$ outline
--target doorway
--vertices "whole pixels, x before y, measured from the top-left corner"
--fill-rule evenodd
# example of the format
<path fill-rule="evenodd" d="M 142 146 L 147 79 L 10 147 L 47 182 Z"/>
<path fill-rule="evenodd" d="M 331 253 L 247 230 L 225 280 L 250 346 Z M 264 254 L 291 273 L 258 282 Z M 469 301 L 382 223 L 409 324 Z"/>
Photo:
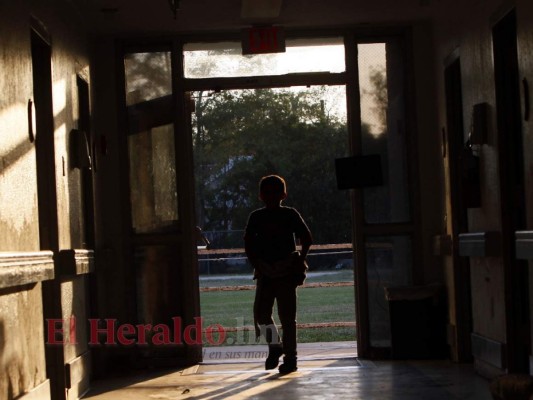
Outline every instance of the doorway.
<path fill-rule="evenodd" d="M 135 288 L 134 312 L 142 322 L 164 321 L 176 315 L 188 314 L 187 324 L 203 323 L 206 328 L 223 326 L 219 321 L 202 321 L 206 306 L 200 307 L 200 279 L 223 271 L 245 272 L 247 283 L 237 282 L 239 286 L 254 285 L 242 249 L 242 233 L 249 211 L 260 206 L 257 200 L 257 182 L 263 174 L 277 172 L 288 178 L 289 198 L 311 224 L 324 225 L 314 231 L 316 245 L 313 257 L 329 259 L 318 263 L 331 275 L 346 275 L 336 284 L 345 292 L 340 303 L 348 308 L 355 321 L 333 316 L 324 323 L 344 322 L 351 338 L 357 338 L 359 356 L 371 357 L 390 349 L 389 310 L 384 288 L 416 283 L 416 255 L 413 250 L 421 248 L 415 227 L 416 217 L 412 182 L 415 154 L 409 154 L 413 139 L 409 127 L 404 37 L 400 36 L 379 41 L 332 35 L 327 37 L 287 39 L 287 53 L 250 56 L 241 56 L 240 43 L 230 38 L 226 42 L 178 41 L 152 48 L 137 49 L 125 55 L 127 120 L 128 132 L 124 145 L 127 150 L 129 181 L 129 230 L 132 234 L 127 252 L 136 270 L 131 287 Z M 341 192 L 335 186 L 334 159 L 354 155 L 379 155 L 384 180 L 382 186 Z M 249 325 L 242 312 L 229 318 L 235 329 Z M 334 199 L 313 211 L 317 197 Z M 323 224 L 334 215 L 342 229 Z M 335 113 L 343 114 L 343 121 L 336 125 L 332 123 Z M 308 169 L 322 177 L 320 182 L 311 178 Z M 168 290 L 177 280 L 182 291 Z M 264 157 L 267 152 L 282 153 L 276 158 Z M 280 169 L 284 163 L 292 165 L 293 171 Z M 291 151 L 271 150 L 275 144 Z M 155 278 L 151 281 L 143 274 L 151 271 Z M 331 52 L 316 56 L 317 48 Z M 223 340 L 218 336 L 212 339 L 216 345 Z M 335 103 L 328 103 L 327 96 L 336 99 Z"/>
<path fill-rule="evenodd" d="M 356 309 L 358 343 L 366 356 L 379 357 L 386 355 L 391 345 L 388 301 L 385 297 L 385 287 L 410 285 L 418 279 L 414 266 L 416 259 L 413 249 L 419 240 L 415 230 L 416 213 L 411 202 L 414 154 L 409 154 L 412 137 L 406 134 L 409 125 L 407 114 L 404 46 L 400 38 L 366 42 L 351 41 L 346 38 L 330 38 L 323 43 L 321 39 L 287 42 L 287 54 L 254 60 L 242 57 L 238 51 L 239 43 L 189 43 L 184 46 L 184 86 L 191 90 L 197 118 L 202 119 L 206 111 L 214 114 L 210 118 L 216 122 L 209 127 L 197 124 L 193 135 L 199 142 L 205 139 L 205 128 L 215 133 L 220 124 L 230 123 L 234 133 L 243 128 L 242 112 L 243 98 L 256 97 L 259 89 L 308 87 L 342 87 L 346 94 L 337 102 L 346 108 L 347 140 L 343 150 L 330 153 L 330 163 L 344 155 L 379 155 L 384 173 L 383 185 L 350 192 L 351 224 L 351 238 L 346 237 L 352 245 L 340 250 L 353 251 L 353 245 L 362 250 L 351 256 L 354 267 L 355 296 L 349 303 Z M 270 128 L 271 132 L 263 132 L 269 125 L 269 110 L 276 110 L 275 104 L 266 105 L 256 101 L 254 122 L 258 127 L 249 135 L 254 145 L 267 141 L 287 143 L 275 134 L 278 128 Z M 254 169 L 242 165 L 253 164 L 253 152 L 238 153 L 234 159 L 225 158 L 214 170 L 236 170 L 242 167 L 241 175 L 249 180 L 245 193 L 256 193 L 257 181 L 261 175 L 257 170 L 253 178 L 245 175 Z M 206 208 L 204 192 L 209 191 L 210 175 L 197 180 L 197 220 L 201 229 L 206 222 Z M 213 250 L 200 249 L 200 265 L 206 274 L 211 274 L 214 262 L 210 254 L 221 264 L 230 261 Z M 230 117 L 222 111 L 203 109 L 208 104 L 222 104 L 225 97 L 232 108 Z M 200 245 L 213 244 L 223 232 L 208 232 L 214 227 L 208 226 Z M 319 140 L 308 142 L 301 142 L 302 148 L 309 147 L 316 153 L 331 146 Z M 196 176 L 201 176 L 205 167 L 204 154 L 198 154 L 199 145 L 195 150 Z M 284 57 L 291 58 L 291 47 L 302 52 L 299 59 L 314 60 L 306 62 L 284 62 Z M 232 94 L 230 90 L 254 90 L 254 95 L 246 96 Z M 249 200 L 248 209 L 240 218 L 240 230 L 244 228 L 246 215 L 254 206 Z M 321 55 L 319 45 L 333 52 L 329 56 Z M 242 243 L 242 233 L 235 232 L 234 243 Z M 277 170 L 274 162 L 263 163 L 270 171 Z M 217 199 L 235 204 L 243 198 Z M 233 221 L 228 221 L 218 230 L 226 231 Z M 217 185 L 213 198 L 223 193 Z M 241 252 L 240 259 L 244 269 L 246 261 Z M 264 133 L 258 137 L 254 136 L 256 130 Z M 322 115 L 319 108 L 312 116 Z M 230 154 L 223 146 L 218 150 Z M 267 149 L 268 145 L 262 144 L 260 149 Z M 342 244 L 331 241 L 332 246 Z M 335 59 L 335 49 L 340 50 Z M 239 193 L 238 185 L 233 193 Z"/>
<path fill-rule="evenodd" d="M 286 53 L 251 57 L 240 56 L 240 43 L 192 43 L 184 45 L 184 75 L 191 87 L 190 97 L 193 105 L 192 128 L 195 168 L 196 215 L 199 232 L 199 266 L 202 314 L 205 325 L 222 324 L 227 332 L 224 344 L 255 344 L 252 313 L 255 284 L 252 271 L 243 250 L 243 235 L 249 213 L 262 206 L 258 198 L 258 181 L 263 176 L 274 173 L 282 175 L 288 183 L 288 198 L 283 204 L 299 209 L 312 231 L 315 243 L 309 256 L 310 272 L 304 286 L 299 289 L 299 342 L 356 341 L 355 320 L 351 201 L 349 193 L 337 190 L 335 179 L 335 158 L 351 155 L 347 123 L 346 85 L 338 84 L 346 67 L 343 38 L 289 40 Z M 326 84 L 311 84 L 321 80 Z"/>
<path fill-rule="evenodd" d="M 355 341 L 355 317 L 351 206 L 349 192 L 337 190 L 334 159 L 349 156 L 349 143 L 346 119 L 346 92 L 344 86 L 312 86 L 270 89 L 256 89 L 191 92 L 194 105 L 192 132 L 194 141 L 197 226 L 201 228 L 199 247 L 199 266 L 202 316 L 206 326 L 221 324 L 227 332 L 224 344 L 239 345 L 255 343 L 252 313 L 255 284 L 252 271 L 243 250 L 243 235 L 249 213 L 262 206 L 258 196 L 258 181 L 263 175 L 278 174 L 287 180 L 288 197 L 282 204 L 298 209 L 313 232 L 314 242 L 308 260 L 310 270 L 305 283 L 298 291 L 298 343 Z"/>

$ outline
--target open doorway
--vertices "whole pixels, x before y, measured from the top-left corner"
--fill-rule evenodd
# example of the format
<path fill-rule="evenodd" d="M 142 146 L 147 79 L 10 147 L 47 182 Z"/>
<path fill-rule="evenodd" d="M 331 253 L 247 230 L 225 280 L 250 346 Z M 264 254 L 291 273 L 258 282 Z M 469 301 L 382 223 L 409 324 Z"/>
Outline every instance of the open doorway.
<path fill-rule="evenodd" d="M 345 157 L 351 154 L 347 120 L 347 98 L 344 72 L 346 67 L 344 42 L 342 38 L 288 40 L 286 53 L 246 57 L 240 54 L 240 43 L 193 43 L 184 46 L 184 76 L 190 79 L 190 96 L 193 107 L 191 128 L 193 143 L 197 226 L 201 229 L 198 252 L 201 308 L 204 326 L 222 325 L 225 337 L 204 345 L 255 345 L 256 341 L 253 326 L 253 305 L 255 290 L 253 270 L 245 257 L 243 235 L 249 213 L 262 206 L 258 196 L 258 182 L 263 175 L 276 174 L 283 176 L 288 183 L 288 197 L 283 204 L 298 209 L 312 230 L 314 241 L 308 260 L 310 269 L 305 284 L 298 289 L 298 343 L 335 342 L 352 342 L 351 356 L 355 356 L 355 312 L 352 209 L 350 193 L 338 191 L 335 178 L 335 158 Z M 222 353 L 208 354 L 203 361 L 212 361 Z M 239 351 L 234 354 L 241 357 L 250 353 Z M 274 319 L 280 322 L 274 309 Z"/>
<path fill-rule="evenodd" d="M 215 344 L 240 345 L 255 344 L 252 311 L 254 295 L 253 269 L 246 259 L 243 248 L 243 235 L 249 213 L 262 205 L 258 197 L 258 181 L 263 176 L 274 173 L 283 176 L 287 181 L 288 197 L 283 204 L 298 209 L 313 232 L 314 244 L 308 258 L 310 271 L 304 285 L 298 289 L 298 343 L 355 341 L 355 318 L 351 207 L 350 193 L 338 190 L 335 178 L 334 159 L 349 155 L 349 142 L 346 117 L 346 95 L 344 86 L 312 86 L 277 89 L 257 89 L 192 92 L 191 97 L 195 104 L 192 127 L 195 160 L 196 210 L 198 225 L 202 229 L 199 253 L 199 263 L 202 317 L 205 326 L 222 325 L 225 331 L 225 340 L 216 340 Z"/>
<path fill-rule="evenodd" d="M 393 68 L 397 78 L 402 70 L 387 57 L 387 46 L 393 57 L 398 46 L 381 42 L 357 45 L 357 85 L 347 80 L 344 41 L 331 40 L 316 47 L 309 40 L 293 45 L 300 53 L 300 61 L 287 62 L 284 58 L 292 58 L 291 52 L 278 58 L 252 60 L 241 56 L 227 44 L 193 44 L 184 48 L 186 86 L 192 89 L 189 93 L 193 105 L 192 128 L 195 168 L 197 226 L 202 230 L 198 240 L 202 315 L 206 325 L 221 324 L 230 335 L 214 344 L 253 344 L 252 313 L 253 293 L 241 289 L 253 289 L 252 272 L 244 254 L 242 237 L 248 214 L 260 206 L 257 183 L 260 177 L 274 172 L 286 177 L 289 186 L 287 204 L 298 208 L 311 226 L 315 240 L 309 259 L 311 271 L 307 284 L 299 292 L 299 342 L 356 341 L 356 299 L 362 299 L 372 310 L 370 321 L 373 340 L 381 340 L 381 330 L 388 331 L 388 312 L 383 286 L 410 280 L 410 265 L 395 269 L 401 276 L 389 277 L 390 259 L 379 255 L 394 253 L 396 264 L 399 252 L 410 252 L 410 243 L 396 238 L 392 247 L 387 224 L 406 221 L 404 207 L 408 210 L 404 142 L 396 140 L 396 126 L 389 128 L 388 117 L 398 118 L 403 111 L 398 89 L 388 90 L 388 72 Z M 336 186 L 334 165 L 335 159 L 358 153 L 380 155 L 386 175 L 394 174 L 394 192 L 388 182 L 381 187 L 365 189 L 363 202 L 366 224 L 380 224 L 372 228 L 373 237 L 360 237 L 365 253 L 358 270 L 372 269 L 354 278 L 353 231 L 353 198 L 349 192 L 339 191 Z M 349 130 L 347 103 L 359 108 L 359 115 Z M 354 285 L 371 288 L 354 296 Z M 348 102 L 347 93 L 355 87 L 359 93 Z M 395 97 L 395 107 L 388 107 L 389 93 Z M 235 299 L 227 303 L 228 292 L 235 292 Z"/>

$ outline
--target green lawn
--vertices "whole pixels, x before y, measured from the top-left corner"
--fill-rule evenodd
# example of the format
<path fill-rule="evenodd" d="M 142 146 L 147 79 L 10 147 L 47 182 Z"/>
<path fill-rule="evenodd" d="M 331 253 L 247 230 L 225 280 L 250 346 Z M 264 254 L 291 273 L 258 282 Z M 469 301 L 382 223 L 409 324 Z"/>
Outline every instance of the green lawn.
<path fill-rule="evenodd" d="M 253 276 L 251 270 L 249 274 L 229 275 L 200 275 L 200 288 L 211 287 L 233 286 L 248 285 L 255 285 L 255 281 L 252 280 Z M 331 282 L 353 282 L 353 271 L 348 269 L 343 270 L 327 271 L 318 271 L 309 273 L 306 283 Z"/>
<path fill-rule="evenodd" d="M 298 288 L 298 310 L 297 319 L 299 323 L 355 322 L 354 286 L 342 287 Z M 236 291 L 214 291 L 201 293 L 201 308 L 204 328 L 218 324 L 228 328 L 233 328 L 253 325 L 252 310 L 255 290 L 238 290 Z M 298 338 L 299 342 L 337 341 L 346 340 L 355 340 L 355 327 L 350 327 L 320 328 L 299 329 Z M 225 340 L 226 344 L 251 344 L 255 342 L 254 332 L 228 332 Z M 275 310 L 274 319 L 279 323 Z"/>
<path fill-rule="evenodd" d="M 302 288 L 298 290 L 298 323 L 305 323 L 338 322 L 355 321 L 355 310 L 354 289 L 352 285 L 347 287 Z"/>

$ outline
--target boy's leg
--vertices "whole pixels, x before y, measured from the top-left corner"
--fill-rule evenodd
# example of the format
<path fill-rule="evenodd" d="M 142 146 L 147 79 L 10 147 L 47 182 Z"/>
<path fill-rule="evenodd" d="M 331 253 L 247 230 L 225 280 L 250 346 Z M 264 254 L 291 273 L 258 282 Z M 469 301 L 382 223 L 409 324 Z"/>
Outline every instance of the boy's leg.
<path fill-rule="evenodd" d="M 261 278 L 257 280 L 254 307 L 254 314 L 260 327 L 261 333 L 265 338 L 270 347 L 270 345 L 280 345 L 280 340 L 278 331 L 272 316 L 273 309 L 275 298 L 275 292 L 269 279 L 267 278 Z"/>
<path fill-rule="evenodd" d="M 291 372 L 296 370 L 297 349 L 296 330 L 296 315 L 297 303 L 296 286 L 291 280 L 287 280 L 279 285 L 277 298 L 278 304 L 278 312 L 283 331 L 283 351 L 285 355 L 284 360 L 284 364 L 280 368 L 280 372 Z"/>
<path fill-rule="evenodd" d="M 265 363 L 265 369 L 269 370 L 277 367 L 279 362 L 279 358 L 283 353 L 283 349 L 280 340 L 278 331 L 272 316 L 273 307 L 275 298 L 275 289 L 269 278 L 261 278 L 257 280 L 256 293 L 254 305 L 254 315 L 260 328 L 260 334 L 264 335 L 269 348 L 269 353 Z"/>

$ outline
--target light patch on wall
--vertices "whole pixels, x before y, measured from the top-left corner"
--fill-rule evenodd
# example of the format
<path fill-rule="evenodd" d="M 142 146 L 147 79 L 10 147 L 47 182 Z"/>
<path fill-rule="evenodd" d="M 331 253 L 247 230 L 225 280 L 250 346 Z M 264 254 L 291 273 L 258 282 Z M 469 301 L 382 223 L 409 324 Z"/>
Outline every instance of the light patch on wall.
<path fill-rule="evenodd" d="M 59 228 L 60 238 L 59 236 L 60 246 L 70 247 L 70 240 L 69 217 L 71 206 L 69 199 L 69 165 L 68 142 L 68 137 L 67 124 L 63 123 L 55 129 L 55 149 L 56 155 L 55 159 L 56 171 L 57 193 Z"/>
<path fill-rule="evenodd" d="M 20 145 L 21 140 L 28 140 L 29 143 L 27 132 L 28 131 L 27 124 L 28 126 L 27 104 L 23 103 L 16 103 L 0 111 L 0 120 L 2 123 L 0 126 L 0 157 L 6 157 L 10 150 Z"/>
<path fill-rule="evenodd" d="M 56 127 L 54 135 L 55 139 L 55 148 L 56 160 L 55 162 L 57 174 L 56 175 L 59 180 L 62 174 L 63 175 L 61 168 L 62 162 L 61 157 L 65 157 L 65 161 L 69 160 L 67 155 L 66 157 L 68 145 L 67 147 L 68 140 L 67 133 L 67 125 L 65 122 L 57 121 L 60 125 Z"/>
<path fill-rule="evenodd" d="M 1 175 L 0 184 L 0 203 L 2 206 L 0 209 L 0 220 L 12 227 L 19 233 L 28 225 L 32 225 L 37 221 L 33 221 L 37 195 L 36 190 L 37 185 L 36 180 L 35 157 L 34 152 L 26 152 L 25 154 L 21 154 L 17 160 L 16 168 L 4 170 Z M 4 233 L 9 234 L 9 232 Z"/>
<path fill-rule="evenodd" d="M 60 118 L 62 113 L 65 111 L 67 102 L 67 85 L 65 79 L 61 79 L 53 83 L 53 110 L 55 118 Z"/>
<path fill-rule="evenodd" d="M 0 110 L 0 155 L 0 223 L 2 234 L 0 238 L 0 248 L 6 249 L 17 248 L 34 248 L 38 224 L 37 217 L 37 194 L 35 150 L 34 143 L 31 143 L 28 134 L 28 111 L 27 104 L 20 102 Z"/>

